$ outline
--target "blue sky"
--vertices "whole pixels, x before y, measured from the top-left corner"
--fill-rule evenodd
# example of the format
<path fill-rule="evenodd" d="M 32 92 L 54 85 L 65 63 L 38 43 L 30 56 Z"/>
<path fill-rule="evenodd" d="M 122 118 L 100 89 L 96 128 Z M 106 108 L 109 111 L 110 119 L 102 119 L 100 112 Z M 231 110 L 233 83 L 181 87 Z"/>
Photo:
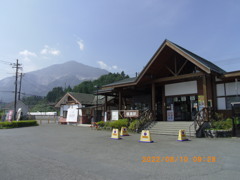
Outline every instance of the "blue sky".
<path fill-rule="evenodd" d="M 240 70 L 240 1 L 236 0 L 200 0 L 198 1 L 190 0 L 91 0 L 0 0 L 0 79 L 5 77 L 14 75 L 14 69 L 4 61 L 15 63 L 18 58 L 23 67 L 23 73 L 43 68 L 52 65 L 74 60 L 90 66 L 102 68 L 112 72 L 117 72 L 124 71 L 131 76 L 135 76 L 135 72 L 140 72 L 164 40 L 167 39 L 215 63 L 224 69 L 228 71 Z"/>

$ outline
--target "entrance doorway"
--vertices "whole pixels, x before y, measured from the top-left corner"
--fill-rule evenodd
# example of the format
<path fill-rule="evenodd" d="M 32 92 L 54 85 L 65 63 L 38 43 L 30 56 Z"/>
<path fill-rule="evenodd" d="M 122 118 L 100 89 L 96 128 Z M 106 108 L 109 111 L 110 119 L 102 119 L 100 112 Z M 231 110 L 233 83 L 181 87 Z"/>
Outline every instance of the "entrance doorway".
<path fill-rule="evenodd" d="M 189 96 L 180 96 L 168 97 L 166 98 L 167 112 L 167 121 L 191 121 L 197 112 L 198 110 L 198 101 L 197 96 L 193 95 Z"/>

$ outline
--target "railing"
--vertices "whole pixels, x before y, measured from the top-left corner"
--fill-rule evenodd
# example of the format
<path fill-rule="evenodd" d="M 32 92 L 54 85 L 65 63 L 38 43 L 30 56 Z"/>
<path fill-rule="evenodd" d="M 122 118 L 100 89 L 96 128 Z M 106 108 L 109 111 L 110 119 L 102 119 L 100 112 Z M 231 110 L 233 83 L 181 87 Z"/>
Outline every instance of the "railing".
<path fill-rule="evenodd" d="M 190 137 L 191 135 L 191 130 L 190 130 L 192 126 L 194 126 L 194 129 L 196 133 L 196 136 L 198 132 L 201 131 L 202 128 L 204 123 L 212 121 L 211 120 L 213 115 L 213 111 L 212 108 L 206 107 L 204 108 L 195 115 L 193 119 L 194 120 L 193 124 L 192 123 L 189 127 Z"/>
<path fill-rule="evenodd" d="M 141 132 L 141 130 L 145 129 L 150 125 L 152 124 L 153 120 L 153 114 L 151 110 L 146 110 L 142 112 L 141 111 L 139 118 L 139 122 L 136 129 L 137 132 Z"/>

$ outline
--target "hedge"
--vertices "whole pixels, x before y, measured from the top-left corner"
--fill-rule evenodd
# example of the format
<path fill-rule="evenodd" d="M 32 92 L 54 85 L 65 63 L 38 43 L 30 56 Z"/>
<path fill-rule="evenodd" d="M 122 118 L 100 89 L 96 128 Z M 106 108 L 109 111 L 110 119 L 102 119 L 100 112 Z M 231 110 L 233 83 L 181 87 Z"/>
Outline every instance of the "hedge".
<path fill-rule="evenodd" d="M 97 122 L 98 126 L 105 129 L 110 128 L 114 128 L 121 129 L 121 127 L 128 127 L 129 123 L 128 119 L 120 119 L 116 121 L 106 122 L 103 121 Z"/>
<path fill-rule="evenodd" d="M 114 121 L 110 122 L 109 126 L 112 128 L 115 128 L 120 130 L 122 126 L 123 127 L 128 127 L 129 122 L 128 119 L 119 119 L 118 121 Z"/>
<path fill-rule="evenodd" d="M 25 121 L 18 121 L 6 122 L 8 121 L 4 122 L 0 122 L 0 129 L 16 128 L 21 127 L 35 126 L 39 125 L 38 124 L 36 120 L 27 120 Z"/>
<path fill-rule="evenodd" d="M 136 131 L 139 127 L 141 123 L 140 124 L 140 120 L 135 120 L 131 122 L 129 126 L 129 130 L 134 131 L 132 132 L 136 132 Z"/>

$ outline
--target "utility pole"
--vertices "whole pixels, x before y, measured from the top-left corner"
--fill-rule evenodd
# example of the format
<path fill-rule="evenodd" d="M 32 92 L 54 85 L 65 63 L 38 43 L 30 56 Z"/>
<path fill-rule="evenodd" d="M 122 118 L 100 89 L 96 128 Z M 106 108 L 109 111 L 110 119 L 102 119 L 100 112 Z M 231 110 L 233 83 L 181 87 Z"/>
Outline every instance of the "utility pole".
<path fill-rule="evenodd" d="M 22 65 L 18 63 L 18 59 L 17 58 L 16 63 L 13 64 L 13 68 L 16 68 L 16 72 L 15 83 L 15 92 L 14 107 L 14 120 L 16 120 L 16 114 L 17 110 L 16 112 L 17 98 L 17 91 L 18 77 L 18 72 L 19 68 L 22 68 L 20 66 Z"/>
<path fill-rule="evenodd" d="M 20 98 L 21 92 L 21 87 L 22 81 L 23 73 L 20 73 L 20 83 L 18 95 L 18 100 L 22 99 Z"/>

